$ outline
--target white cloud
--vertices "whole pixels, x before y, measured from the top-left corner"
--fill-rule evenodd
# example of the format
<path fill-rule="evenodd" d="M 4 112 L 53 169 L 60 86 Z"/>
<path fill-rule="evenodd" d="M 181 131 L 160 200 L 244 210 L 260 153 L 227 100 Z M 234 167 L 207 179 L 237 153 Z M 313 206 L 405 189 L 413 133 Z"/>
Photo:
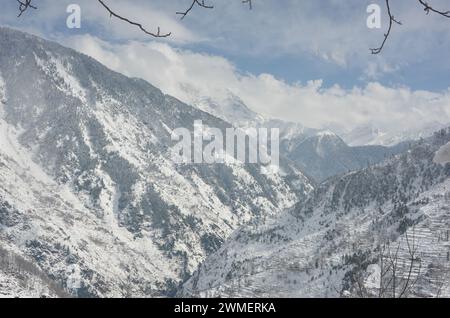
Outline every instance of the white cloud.
<path fill-rule="evenodd" d="M 240 73 L 232 63 L 221 57 L 190 52 L 186 50 L 176 49 L 167 44 L 154 42 L 144 43 L 134 41 L 126 44 L 111 44 L 90 36 L 80 36 L 69 40 L 73 47 L 99 60 L 113 69 L 130 76 L 139 77 L 147 80 L 167 93 L 187 102 L 191 102 L 195 96 L 210 96 L 220 101 L 225 98 L 230 91 L 240 97 L 252 109 L 267 116 L 293 121 L 297 121 L 309 127 L 321 128 L 326 126 L 343 127 L 350 129 L 363 125 L 369 125 L 392 131 L 420 128 L 436 122 L 444 124 L 450 123 L 450 90 L 439 93 L 412 90 L 406 87 L 386 87 L 376 82 L 372 82 L 363 87 L 357 87 L 347 90 L 336 85 L 330 88 L 324 88 L 321 80 L 311 81 L 305 84 L 289 84 L 269 74 L 254 75 Z"/>

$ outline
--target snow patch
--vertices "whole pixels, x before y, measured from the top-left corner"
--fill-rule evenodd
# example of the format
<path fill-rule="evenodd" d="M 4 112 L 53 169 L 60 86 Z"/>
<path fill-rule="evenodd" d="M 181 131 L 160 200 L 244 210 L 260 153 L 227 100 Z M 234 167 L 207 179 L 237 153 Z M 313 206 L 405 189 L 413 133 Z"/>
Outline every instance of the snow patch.
<path fill-rule="evenodd" d="M 42 60 L 36 55 L 34 55 L 37 64 L 45 73 L 53 78 L 58 77 L 63 80 L 65 85 L 59 85 L 59 89 L 70 94 L 71 95 L 80 99 L 83 103 L 87 102 L 85 90 L 82 87 L 80 83 L 74 76 L 70 74 L 70 65 L 65 66 L 59 59 L 53 56 L 47 61 Z"/>
<path fill-rule="evenodd" d="M 433 161 L 438 164 L 444 165 L 448 163 L 450 163 L 450 142 L 440 148 L 436 153 Z"/>
<path fill-rule="evenodd" d="M 0 73 L 0 116 L 2 116 L 2 104 L 5 104 L 6 102 L 6 85 L 3 79 L 1 72 Z"/>
<path fill-rule="evenodd" d="M 0 139 L 0 150 L 2 154 L 8 157 L 18 164 L 22 171 L 30 173 L 34 177 L 44 183 L 49 184 L 53 183 L 53 180 L 45 173 L 42 170 L 32 159 L 32 155 L 28 151 L 22 147 L 18 141 L 18 139 L 20 132 L 8 124 L 2 119 L 0 119 L 0 136 L 3 136 Z"/>
<path fill-rule="evenodd" d="M 368 289 L 377 289 L 380 287 L 381 269 L 379 265 L 377 264 L 368 265 L 367 272 L 368 275 L 365 281 L 365 287 Z"/>
<path fill-rule="evenodd" d="M 317 132 L 317 136 L 322 138 L 325 137 L 336 137 L 336 134 L 328 130 L 324 131 L 322 131 L 318 133 Z"/>

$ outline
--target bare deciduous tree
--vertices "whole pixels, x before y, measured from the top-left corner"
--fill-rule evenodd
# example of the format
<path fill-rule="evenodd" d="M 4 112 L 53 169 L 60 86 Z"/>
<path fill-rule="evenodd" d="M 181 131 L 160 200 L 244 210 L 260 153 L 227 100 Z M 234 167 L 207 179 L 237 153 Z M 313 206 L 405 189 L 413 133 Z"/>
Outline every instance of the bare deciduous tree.
<path fill-rule="evenodd" d="M 411 238 L 406 231 L 405 235 L 408 252 L 406 269 L 399 264 L 400 258 L 399 256 L 400 242 L 394 252 L 392 252 L 390 244 L 384 246 L 380 254 L 380 280 L 379 297 L 382 298 L 388 296 L 395 298 L 401 298 L 408 297 L 415 286 L 420 277 L 422 266 L 422 261 L 418 252 L 418 246 L 415 235 L 415 229 L 413 229 Z"/>
<path fill-rule="evenodd" d="M 412 230 L 412 237 L 406 232 L 405 237 L 407 252 L 406 260 L 399 255 L 402 243 L 398 243 L 394 249 L 391 244 L 387 243 L 380 247 L 379 256 L 379 285 L 375 294 L 366 287 L 365 278 L 361 272 L 354 274 L 355 288 L 358 297 L 365 298 L 371 297 L 386 298 L 404 298 L 409 297 L 421 276 L 422 262 L 418 249 L 418 244 L 415 233 L 414 227 Z"/>

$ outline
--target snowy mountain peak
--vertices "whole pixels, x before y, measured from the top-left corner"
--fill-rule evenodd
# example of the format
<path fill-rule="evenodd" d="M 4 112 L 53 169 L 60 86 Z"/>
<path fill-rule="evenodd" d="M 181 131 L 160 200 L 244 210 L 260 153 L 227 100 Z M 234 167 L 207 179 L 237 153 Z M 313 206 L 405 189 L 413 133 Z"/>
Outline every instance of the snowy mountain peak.
<path fill-rule="evenodd" d="M 217 100 L 210 97 L 200 97 L 192 100 L 192 104 L 199 109 L 224 120 L 232 124 L 237 127 L 259 126 L 267 120 L 264 117 L 250 110 L 240 98 L 230 92 L 225 99 Z"/>
<path fill-rule="evenodd" d="M 434 121 L 436 122 L 424 122 L 421 126 L 405 130 L 385 129 L 369 126 L 362 126 L 350 131 L 339 131 L 345 141 L 352 146 L 374 145 L 389 146 L 394 146 L 403 142 L 413 141 L 431 136 L 434 132 L 447 127 L 448 123 L 442 123 Z"/>
<path fill-rule="evenodd" d="M 321 138 L 329 137 L 330 138 L 338 138 L 338 136 L 334 133 L 328 130 L 324 130 L 326 131 L 321 131 L 317 133 L 317 136 Z"/>

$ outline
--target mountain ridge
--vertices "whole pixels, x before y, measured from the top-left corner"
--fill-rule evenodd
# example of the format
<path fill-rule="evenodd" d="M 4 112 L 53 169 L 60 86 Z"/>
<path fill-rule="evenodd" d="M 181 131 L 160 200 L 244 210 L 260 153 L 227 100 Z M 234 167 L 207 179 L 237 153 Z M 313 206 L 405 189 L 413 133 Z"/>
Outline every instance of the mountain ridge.
<path fill-rule="evenodd" d="M 279 215 L 265 221 L 244 226 L 231 237 L 220 250 L 208 257 L 189 281 L 185 283 L 179 294 L 185 297 L 379 297 L 382 284 L 388 284 L 389 277 L 380 278 L 380 250 L 386 243 L 398 249 L 399 267 L 396 277 L 398 284 L 406 284 L 409 268 L 408 248 L 413 244 L 417 247 L 420 258 L 421 269 L 414 265 L 413 278 L 418 283 L 410 287 L 407 297 L 448 297 L 450 290 L 449 276 L 450 270 L 450 243 L 448 239 L 450 186 L 450 164 L 438 164 L 433 162 L 436 152 L 450 140 L 450 128 L 436 133 L 429 139 L 415 143 L 409 151 L 373 166 L 329 179 L 316 187 L 307 200 Z M 390 290 L 383 297 L 396 297 Z"/>
<path fill-rule="evenodd" d="M 0 32 L 0 72 L 2 80 L 2 97 L 0 125 L 2 129 L 0 177 L 1 183 L 10 187 L 0 187 L 0 194 L 13 208 L 14 216 L 21 221 L 1 225 L 0 240 L 15 247 L 71 293 L 83 297 L 132 296 L 171 296 L 179 284 L 189 276 L 206 255 L 216 250 L 235 228 L 253 219 L 276 213 L 300 200 L 313 187 L 301 171 L 282 161 L 283 175 L 265 172 L 260 165 L 174 165 L 171 159 L 171 132 L 178 127 L 193 128 L 195 120 L 202 120 L 204 125 L 221 129 L 232 128 L 231 124 L 191 107 L 168 95 L 143 80 L 130 78 L 108 69 L 90 57 L 59 45 L 15 30 L 2 28 Z"/>

